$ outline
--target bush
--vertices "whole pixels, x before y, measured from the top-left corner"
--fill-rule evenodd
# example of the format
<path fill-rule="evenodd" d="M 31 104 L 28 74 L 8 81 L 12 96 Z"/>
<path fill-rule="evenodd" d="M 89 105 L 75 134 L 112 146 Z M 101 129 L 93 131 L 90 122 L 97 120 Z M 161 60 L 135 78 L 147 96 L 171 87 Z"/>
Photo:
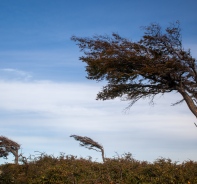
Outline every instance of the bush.
<path fill-rule="evenodd" d="M 3 172 L 0 175 L 0 184 L 9 184 L 13 183 L 18 184 L 132 184 L 130 183 L 137 184 L 176 184 L 197 183 L 197 162 L 191 161 L 184 162 L 180 164 L 176 162 L 173 163 L 170 159 L 166 159 L 162 158 L 155 160 L 155 162 L 151 163 L 144 161 L 140 161 L 133 159 L 131 154 L 130 153 L 112 158 L 107 158 L 105 163 L 100 163 L 92 161 L 90 157 L 89 159 L 79 158 L 75 157 L 77 156 L 60 154 L 59 158 L 51 155 L 42 154 L 38 157 L 32 158 L 27 162 L 23 162 L 21 165 L 9 164 L 8 163 L 0 166 L 0 170 Z"/>

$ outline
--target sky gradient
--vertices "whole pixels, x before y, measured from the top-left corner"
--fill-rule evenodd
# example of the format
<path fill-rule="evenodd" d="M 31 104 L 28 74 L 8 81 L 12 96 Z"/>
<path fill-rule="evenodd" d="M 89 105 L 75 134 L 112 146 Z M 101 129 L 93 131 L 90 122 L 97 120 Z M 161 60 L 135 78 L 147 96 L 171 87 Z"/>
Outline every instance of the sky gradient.
<path fill-rule="evenodd" d="M 73 35 L 87 37 L 116 33 L 133 41 L 139 40 L 143 34 L 142 26 L 146 26 L 152 23 L 158 23 L 164 28 L 173 22 L 179 20 L 181 25 L 183 45 L 184 49 L 191 49 L 192 56 L 197 58 L 197 15 L 196 10 L 197 0 L 163 0 L 159 1 L 153 0 L 141 0 L 137 1 L 131 0 L 86 0 L 82 1 L 78 0 L 67 1 L 63 0 L 0 0 L 0 7 L 0 118 L 1 134 L 21 144 L 22 151 L 25 156 L 36 155 L 34 151 L 45 152 L 49 154 L 59 155 L 60 152 L 85 157 L 91 156 L 94 160 L 101 161 L 101 154 L 78 146 L 80 144 L 68 136 L 72 134 L 89 137 L 103 145 L 106 157 L 111 157 L 129 152 L 133 154 L 134 158 L 140 160 L 146 160 L 151 162 L 160 157 L 170 158 L 174 161 L 197 160 L 197 129 L 194 125 L 196 118 L 189 110 L 185 103 L 175 106 L 170 106 L 181 98 L 179 94 L 173 93 L 156 97 L 154 106 L 149 104 L 148 100 L 140 100 L 129 110 L 125 110 L 129 103 L 118 99 L 107 101 L 95 101 L 97 92 L 102 88 L 102 84 L 86 79 L 85 66 L 79 59 L 82 54 L 74 42 L 70 40 Z M 0 159 L 0 164 L 7 161 Z M 13 162 L 11 155 L 8 161 Z"/>

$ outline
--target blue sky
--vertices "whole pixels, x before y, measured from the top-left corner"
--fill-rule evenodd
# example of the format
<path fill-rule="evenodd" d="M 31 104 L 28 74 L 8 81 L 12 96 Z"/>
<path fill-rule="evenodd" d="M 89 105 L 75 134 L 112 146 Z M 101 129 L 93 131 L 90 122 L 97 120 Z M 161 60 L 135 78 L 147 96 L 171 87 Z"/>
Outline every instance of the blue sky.
<path fill-rule="evenodd" d="M 110 101 L 95 101 L 96 95 L 103 84 L 87 80 L 84 65 L 78 58 L 82 55 L 75 43 L 70 40 L 71 36 L 85 36 L 90 37 L 96 34 L 101 35 L 106 34 L 117 33 L 136 42 L 144 34 L 140 27 L 156 22 L 165 28 L 170 23 L 179 20 L 181 24 L 184 49 L 191 49 L 192 56 L 197 57 L 197 25 L 196 0 L 160 0 L 141 0 L 137 1 L 131 0 L 66 0 L 0 0 L 0 6 L 0 116 L 1 134 L 20 143 L 25 156 L 34 155 L 36 151 L 57 155 L 61 152 L 84 157 L 92 156 L 94 160 L 101 160 L 100 153 L 83 148 L 73 139 L 68 136 L 72 134 L 90 137 L 104 146 L 106 158 L 116 156 L 116 152 L 121 155 L 126 152 L 131 152 L 136 160 L 146 160 L 151 162 L 160 157 L 170 158 L 174 161 L 197 160 L 197 130 L 193 123 L 197 120 L 188 109 L 185 103 L 174 107 L 170 105 L 181 98 L 177 93 L 168 94 L 163 96 L 158 96 L 154 106 L 149 105 L 148 100 L 140 101 L 133 106 L 129 111 L 124 111 L 129 102 L 123 102 L 118 99 Z M 0 159 L 1 164 L 7 160 Z M 14 158 L 9 157 L 10 162 Z"/>

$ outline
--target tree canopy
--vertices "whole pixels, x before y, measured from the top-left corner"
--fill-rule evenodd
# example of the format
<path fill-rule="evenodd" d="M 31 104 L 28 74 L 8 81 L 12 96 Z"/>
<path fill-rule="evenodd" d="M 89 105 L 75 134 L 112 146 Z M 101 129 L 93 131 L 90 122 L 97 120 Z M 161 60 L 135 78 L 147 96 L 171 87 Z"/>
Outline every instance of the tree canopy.
<path fill-rule="evenodd" d="M 164 31 L 159 24 L 154 24 L 144 27 L 144 35 L 139 41 L 134 42 L 126 38 L 121 37 L 119 34 L 113 33 L 112 36 L 104 35 L 83 38 L 74 36 L 71 39 L 76 42 L 79 47 L 84 54 L 84 55 L 80 57 L 80 60 L 86 63 L 87 78 L 93 80 L 100 81 L 104 80 L 108 82 L 97 95 L 97 99 L 105 100 L 120 97 L 125 100 L 129 100 L 131 106 L 140 99 L 150 97 L 153 101 L 155 95 L 167 93 L 175 91 L 181 94 L 182 99 L 174 104 L 176 104 L 185 101 L 193 114 L 197 117 L 197 82 L 196 59 L 191 56 L 190 50 L 185 50 L 182 45 L 181 30 L 178 20 L 176 23 L 170 24 Z"/>
<path fill-rule="evenodd" d="M 85 137 L 80 136 L 76 135 L 72 135 L 69 137 L 73 137 L 75 140 L 80 141 L 80 146 L 85 147 L 91 150 L 91 149 L 97 151 L 101 152 L 102 156 L 103 162 L 105 162 L 104 151 L 104 149 L 102 145 L 88 137 L 85 136 Z"/>
<path fill-rule="evenodd" d="M 7 155 L 8 157 L 9 153 L 12 153 L 14 155 L 15 159 L 15 163 L 18 164 L 18 159 L 19 155 L 18 154 L 18 150 L 20 149 L 20 145 L 16 142 L 4 136 L 0 136 L 0 157 L 7 158 Z"/>

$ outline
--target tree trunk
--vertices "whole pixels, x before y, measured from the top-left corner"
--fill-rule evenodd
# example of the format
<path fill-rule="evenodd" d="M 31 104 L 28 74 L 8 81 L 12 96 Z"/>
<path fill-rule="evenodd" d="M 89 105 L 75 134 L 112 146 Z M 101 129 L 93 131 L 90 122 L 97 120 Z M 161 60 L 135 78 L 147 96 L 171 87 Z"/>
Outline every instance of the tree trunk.
<path fill-rule="evenodd" d="M 18 149 L 14 150 L 10 150 L 10 151 L 13 155 L 15 158 L 14 160 L 15 164 L 18 164 L 18 157 L 19 159 L 18 153 Z"/>
<path fill-rule="evenodd" d="M 15 155 L 15 164 L 18 164 L 18 150 L 16 150 L 15 153 L 14 157 Z"/>
<path fill-rule="evenodd" d="M 188 92 L 186 92 L 182 89 L 180 89 L 178 90 L 183 97 L 187 104 L 190 110 L 196 117 L 197 119 L 197 108 L 194 102 L 191 97 L 186 93 Z"/>
<path fill-rule="evenodd" d="M 103 162 L 105 162 L 104 151 L 104 149 L 101 149 L 102 157 Z"/>

